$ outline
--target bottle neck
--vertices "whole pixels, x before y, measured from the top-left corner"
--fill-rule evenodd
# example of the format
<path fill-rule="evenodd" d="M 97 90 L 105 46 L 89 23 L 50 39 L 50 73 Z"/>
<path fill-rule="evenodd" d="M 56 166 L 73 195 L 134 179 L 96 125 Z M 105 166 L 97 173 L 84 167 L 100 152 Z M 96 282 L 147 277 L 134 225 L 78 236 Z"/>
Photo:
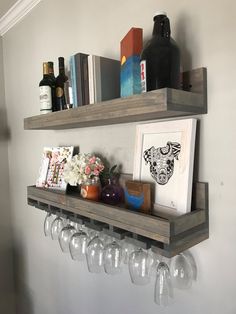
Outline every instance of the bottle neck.
<path fill-rule="evenodd" d="M 43 65 L 43 76 L 46 77 L 48 76 L 49 72 L 48 63 L 44 62 Z"/>
<path fill-rule="evenodd" d="M 152 32 L 153 37 L 157 37 L 155 36 L 166 38 L 170 38 L 170 25 L 168 17 L 164 15 L 159 15 L 154 17 L 154 21 L 153 34 Z"/>
<path fill-rule="evenodd" d="M 51 62 L 48 62 L 49 75 L 54 78 L 55 78 L 54 73 L 54 69 L 53 62 L 49 61 Z"/>
<path fill-rule="evenodd" d="M 65 73 L 64 58 L 63 57 L 59 57 L 58 59 L 59 67 L 59 75 L 64 75 L 65 77 Z"/>
<path fill-rule="evenodd" d="M 60 67 L 59 70 L 59 75 L 65 76 L 65 68 L 64 67 Z"/>

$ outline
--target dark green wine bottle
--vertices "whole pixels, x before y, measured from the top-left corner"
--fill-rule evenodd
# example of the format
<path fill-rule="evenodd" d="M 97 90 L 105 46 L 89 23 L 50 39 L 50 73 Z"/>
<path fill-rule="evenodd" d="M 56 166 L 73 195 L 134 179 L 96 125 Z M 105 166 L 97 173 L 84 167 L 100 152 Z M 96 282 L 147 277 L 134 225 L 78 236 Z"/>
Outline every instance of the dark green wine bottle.
<path fill-rule="evenodd" d="M 68 78 L 65 74 L 64 58 L 63 57 L 59 57 L 58 59 L 59 63 L 59 74 L 56 78 L 56 109 L 57 111 L 67 109 L 67 107 L 65 95 L 65 83 L 68 79 Z"/>
<path fill-rule="evenodd" d="M 48 65 L 49 77 L 51 81 L 52 85 L 52 111 L 56 111 L 56 79 L 54 73 L 54 65 L 52 61 L 48 61 Z"/>
<path fill-rule="evenodd" d="M 41 114 L 45 114 L 51 112 L 52 112 L 52 84 L 49 75 L 48 68 L 48 64 L 49 63 L 45 62 L 43 64 L 43 78 L 40 82 L 39 84 L 40 102 L 40 112 Z"/>

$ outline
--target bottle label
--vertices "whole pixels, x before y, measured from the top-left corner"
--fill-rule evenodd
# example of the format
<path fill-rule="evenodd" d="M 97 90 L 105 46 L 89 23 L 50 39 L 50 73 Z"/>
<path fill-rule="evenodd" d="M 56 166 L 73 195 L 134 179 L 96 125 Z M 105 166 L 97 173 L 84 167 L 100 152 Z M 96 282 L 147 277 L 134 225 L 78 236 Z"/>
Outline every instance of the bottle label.
<path fill-rule="evenodd" d="M 62 88 L 61 87 L 57 87 L 56 90 L 56 97 L 60 97 L 59 98 L 63 96 L 64 92 Z"/>
<path fill-rule="evenodd" d="M 143 93 L 147 91 L 146 76 L 146 60 L 142 60 L 140 63 L 141 80 L 141 92 Z"/>
<path fill-rule="evenodd" d="M 52 111 L 52 102 L 51 87 L 49 86 L 41 86 L 39 87 L 40 93 L 40 111 L 46 110 L 50 112 L 51 109 Z"/>

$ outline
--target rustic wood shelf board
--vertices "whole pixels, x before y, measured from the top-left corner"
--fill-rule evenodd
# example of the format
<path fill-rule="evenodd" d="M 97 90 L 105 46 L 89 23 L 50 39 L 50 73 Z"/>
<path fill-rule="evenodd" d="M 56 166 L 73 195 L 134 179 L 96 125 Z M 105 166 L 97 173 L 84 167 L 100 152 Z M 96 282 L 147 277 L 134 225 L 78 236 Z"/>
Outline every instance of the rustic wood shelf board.
<path fill-rule="evenodd" d="M 202 114 L 207 112 L 206 97 L 206 68 L 198 69 L 183 73 L 183 88 L 186 90 L 178 90 L 165 88 L 148 92 L 140 95 L 136 95 L 125 98 L 120 98 L 112 100 L 71 109 L 47 114 L 30 117 L 24 119 L 24 130 L 43 129 L 59 129 L 78 128 L 113 124 L 134 122 L 164 118 L 178 117 L 196 114 Z"/>
<path fill-rule="evenodd" d="M 28 204 L 37 208 L 44 210 L 49 211 L 51 206 L 59 210 L 63 210 L 72 215 L 74 214 L 101 222 L 144 237 L 151 240 L 155 248 L 158 243 L 161 255 L 169 256 L 181 251 L 187 246 L 185 240 L 192 236 L 192 233 L 202 233 L 196 241 L 196 237 L 187 241 L 192 247 L 191 243 L 199 242 L 208 237 L 208 202 L 204 202 L 200 201 L 199 203 L 204 204 L 202 208 L 198 208 L 184 215 L 166 218 L 148 215 L 128 210 L 122 207 L 112 206 L 98 202 L 94 202 L 82 199 L 79 195 L 73 194 L 62 194 L 33 186 L 29 186 L 27 189 Z M 196 199 L 200 198 L 207 199 L 207 183 L 196 183 Z"/>

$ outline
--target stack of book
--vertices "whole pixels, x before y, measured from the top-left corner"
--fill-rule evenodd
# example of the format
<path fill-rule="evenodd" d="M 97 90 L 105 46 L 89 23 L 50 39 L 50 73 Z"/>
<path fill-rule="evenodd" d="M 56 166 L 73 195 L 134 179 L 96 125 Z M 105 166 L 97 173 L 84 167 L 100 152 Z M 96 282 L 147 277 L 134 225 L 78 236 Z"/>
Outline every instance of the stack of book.
<path fill-rule="evenodd" d="M 86 53 L 78 53 L 71 56 L 70 59 L 70 70 L 71 82 L 73 98 L 73 108 L 80 106 L 108 100 L 120 97 L 120 62 L 116 60 L 99 56 L 84 54 Z"/>

